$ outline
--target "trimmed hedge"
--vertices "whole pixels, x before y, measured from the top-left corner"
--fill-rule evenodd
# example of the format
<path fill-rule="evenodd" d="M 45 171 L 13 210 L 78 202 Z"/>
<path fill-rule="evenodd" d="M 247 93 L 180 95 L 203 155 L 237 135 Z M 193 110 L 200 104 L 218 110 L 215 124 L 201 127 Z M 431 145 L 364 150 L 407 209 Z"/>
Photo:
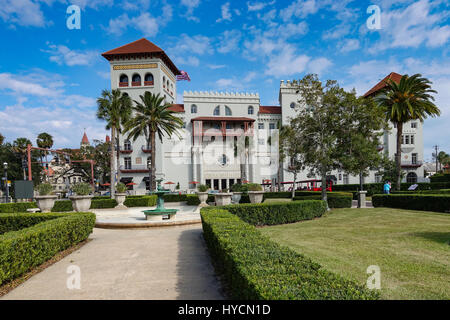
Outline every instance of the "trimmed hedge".
<path fill-rule="evenodd" d="M 353 196 L 351 193 L 348 195 L 337 195 L 327 194 L 327 199 L 328 207 L 331 208 L 351 208 L 352 206 Z M 322 200 L 322 199 L 321 195 L 315 195 L 311 196 L 297 196 L 293 199 L 296 201 L 313 200 Z"/>
<path fill-rule="evenodd" d="M 362 286 L 323 269 L 319 264 L 296 252 L 272 241 L 253 226 L 245 222 L 221 207 L 220 209 L 206 210 L 202 208 L 201 213 L 204 237 L 210 253 L 217 269 L 224 277 L 230 288 L 232 299 L 259 300 L 318 299 L 379 299 L 379 293 L 367 290 Z"/>
<path fill-rule="evenodd" d="M 307 200 L 305 201 L 298 201 L 274 203 L 250 204 L 246 204 L 223 206 L 219 208 L 229 211 L 231 213 L 236 215 L 243 220 L 249 223 L 257 226 L 268 225 L 273 225 L 297 222 L 297 221 L 308 220 L 322 216 L 326 211 L 326 206 L 324 201 Z M 203 211 L 215 210 L 215 207 L 208 207 L 200 209 Z"/>
<path fill-rule="evenodd" d="M 434 190 L 445 189 L 450 188 L 450 182 L 433 182 L 429 183 L 416 183 L 418 186 L 416 190 Z M 362 185 L 367 192 L 367 196 L 371 196 L 374 194 L 383 194 L 383 183 L 371 183 Z M 333 191 L 338 191 L 357 192 L 359 189 L 359 184 L 348 184 L 346 185 L 333 185 Z M 401 191 L 407 191 L 410 186 L 415 183 L 401 183 Z"/>
<path fill-rule="evenodd" d="M 391 194 L 450 194 L 450 189 L 441 189 L 439 190 L 427 190 L 409 191 L 391 191 Z"/>
<path fill-rule="evenodd" d="M 444 174 L 435 174 L 432 176 L 430 178 L 431 183 L 435 183 L 448 182 L 450 183 L 450 174 L 446 174 L 448 173 Z"/>
<path fill-rule="evenodd" d="M 418 195 L 404 194 L 391 194 L 389 195 L 374 195 L 372 198 L 372 203 L 374 207 L 387 207 L 414 210 L 432 211 L 439 212 L 450 212 L 450 195 L 444 195 L 422 194 Z"/>
<path fill-rule="evenodd" d="M 5 226 L 3 230 L 11 230 L 0 235 L 0 284 L 14 279 L 29 271 L 30 269 L 43 263 L 51 258 L 56 254 L 86 239 L 92 231 L 95 224 L 95 215 L 91 213 L 71 213 L 67 214 L 37 213 L 12 213 L 12 214 L 0 214 L 0 225 Z"/>
<path fill-rule="evenodd" d="M 157 199 L 157 195 L 152 195 L 148 196 L 132 197 L 127 197 L 124 203 L 125 206 L 130 207 L 147 207 L 156 206 Z"/>
<path fill-rule="evenodd" d="M 90 209 L 97 209 L 108 208 L 112 208 L 116 207 L 118 203 L 117 202 L 115 199 L 102 199 L 100 200 L 92 200 L 91 203 Z"/>
<path fill-rule="evenodd" d="M 0 206 L 0 213 L 8 213 L 21 212 L 25 212 L 30 208 L 37 208 L 37 206 L 35 202 L 19 202 L 17 203 L 1 203 Z"/>

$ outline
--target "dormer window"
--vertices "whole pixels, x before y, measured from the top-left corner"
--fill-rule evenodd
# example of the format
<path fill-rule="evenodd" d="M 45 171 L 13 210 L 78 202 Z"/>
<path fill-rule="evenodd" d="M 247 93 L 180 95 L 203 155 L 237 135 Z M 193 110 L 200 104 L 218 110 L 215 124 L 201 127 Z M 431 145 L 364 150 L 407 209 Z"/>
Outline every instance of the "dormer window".
<path fill-rule="evenodd" d="M 213 115 L 215 116 L 219 116 L 220 114 L 220 108 L 218 105 L 214 110 Z"/>
<path fill-rule="evenodd" d="M 128 80 L 128 76 L 124 74 L 122 74 L 119 79 L 119 87 L 127 87 L 129 85 Z"/>
<path fill-rule="evenodd" d="M 151 73 L 147 73 L 145 76 L 144 81 L 144 85 L 147 86 L 153 86 L 154 84 L 154 78 L 152 74 Z"/>
<path fill-rule="evenodd" d="M 132 86 L 141 86 L 141 76 L 138 74 L 134 74 L 132 78 Z"/>

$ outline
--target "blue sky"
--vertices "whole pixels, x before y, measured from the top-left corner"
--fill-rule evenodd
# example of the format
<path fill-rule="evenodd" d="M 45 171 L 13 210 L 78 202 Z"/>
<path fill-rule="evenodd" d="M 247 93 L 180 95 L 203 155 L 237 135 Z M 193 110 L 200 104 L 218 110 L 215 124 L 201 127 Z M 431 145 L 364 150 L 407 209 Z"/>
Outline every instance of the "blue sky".
<path fill-rule="evenodd" d="M 322 80 L 334 79 L 347 89 L 356 88 L 358 94 L 363 94 L 391 71 L 410 74 L 420 73 L 432 80 L 437 91 L 436 100 L 442 111 L 442 117 L 425 121 L 425 160 L 430 160 L 432 146 L 436 144 L 450 153 L 450 67 L 449 50 L 450 28 L 450 4 L 441 0 L 399 1 L 268 0 L 244 1 L 183 0 L 136 0 L 132 1 L 96 0 L 0 0 L 1 59 L 0 68 L 0 132 L 10 141 L 23 135 L 34 141 L 37 134 L 44 131 L 54 135 L 56 147 L 74 147 L 78 145 L 85 127 L 90 139 L 104 139 L 106 133 L 103 123 L 95 119 L 96 100 L 102 89 L 110 89 L 108 62 L 101 57 L 101 53 L 143 37 L 147 38 L 165 50 L 179 68 L 189 72 L 192 82 L 178 82 L 178 102 L 182 103 L 183 90 L 211 90 L 259 92 L 262 105 L 278 105 L 279 80 L 298 79 L 311 72 L 318 73 Z M 71 3 L 81 7 L 81 30 L 69 30 L 66 25 L 66 9 Z M 381 30 L 368 29 L 366 21 L 371 14 L 366 11 L 370 5 L 379 5 Z"/>

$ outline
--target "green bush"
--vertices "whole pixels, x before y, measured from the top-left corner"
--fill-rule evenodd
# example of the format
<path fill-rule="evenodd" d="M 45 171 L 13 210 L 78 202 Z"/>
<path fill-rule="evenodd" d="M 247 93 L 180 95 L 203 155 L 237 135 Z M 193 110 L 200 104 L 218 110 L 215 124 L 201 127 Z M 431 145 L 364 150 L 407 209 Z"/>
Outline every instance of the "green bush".
<path fill-rule="evenodd" d="M 409 191 L 391 191 L 391 194 L 450 194 L 450 189 L 439 189 L 437 190 L 427 190 Z"/>
<path fill-rule="evenodd" d="M 44 196 L 49 195 L 53 192 L 53 186 L 49 183 L 42 183 L 36 187 L 36 189 L 38 192 L 40 196 Z"/>
<path fill-rule="evenodd" d="M 73 193 L 74 191 L 77 196 L 84 196 L 89 195 L 92 191 L 92 186 L 89 184 L 84 182 L 80 182 L 73 185 L 72 187 Z"/>
<path fill-rule="evenodd" d="M 130 207 L 151 207 L 156 205 L 157 197 L 156 195 L 150 195 L 150 196 L 130 197 L 126 197 L 126 199 L 124 203 L 125 206 Z"/>
<path fill-rule="evenodd" d="M 247 190 L 250 191 L 262 191 L 263 189 L 261 185 L 256 183 L 248 183 L 247 185 L 246 183 Z"/>
<path fill-rule="evenodd" d="M 183 202 L 187 201 L 187 194 L 165 194 L 164 197 L 164 201 L 167 202 Z"/>
<path fill-rule="evenodd" d="M 127 187 L 124 183 L 120 182 L 118 184 L 117 182 L 116 188 L 116 192 L 119 193 L 126 193 L 128 189 Z"/>
<path fill-rule="evenodd" d="M 0 235 L 0 284 L 14 279 L 29 271 L 30 269 L 43 263 L 51 258 L 56 254 L 86 239 L 92 231 L 95 224 L 95 215 L 91 213 L 61 214 L 35 213 L 37 214 L 24 213 L 14 214 L 0 214 L 0 225 L 7 225 L 11 231 L 6 232 Z M 24 219 L 24 222 L 20 222 L 19 219 Z"/>
<path fill-rule="evenodd" d="M 327 202 L 329 208 L 352 208 L 352 203 L 353 197 L 352 193 L 338 192 L 327 192 Z M 322 200 L 321 192 L 300 192 L 301 195 L 293 198 L 297 201 L 308 200 Z"/>
<path fill-rule="evenodd" d="M 64 212 L 73 211 L 72 202 L 71 200 L 57 200 L 54 205 L 51 211 L 54 212 Z"/>
<path fill-rule="evenodd" d="M 431 183 L 435 183 L 448 182 L 450 183 L 450 174 L 446 173 L 448 174 L 435 174 L 432 176 L 430 178 Z"/>
<path fill-rule="evenodd" d="M 432 211 L 439 212 L 450 212 L 450 195 L 444 195 L 422 194 L 417 195 L 409 194 L 391 194 L 389 195 L 374 195 L 372 198 L 372 203 L 374 207 L 387 207 L 414 210 Z"/>
<path fill-rule="evenodd" d="M 94 209 L 111 208 L 115 208 L 117 205 L 118 204 L 116 200 L 114 199 L 102 199 L 100 200 L 92 200 L 91 203 L 90 209 Z"/>
<path fill-rule="evenodd" d="M 203 184 L 199 184 L 201 185 L 198 185 L 197 190 L 200 192 L 207 192 L 209 188 L 209 186 Z"/>
<path fill-rule="evenodd" d="M 325 203 L 322 201 L 294 201 L 290 202 L 252 204 L 244 204 L 224 206 L 220 207 L 236 215 L 248 223 L 259 226 L 266 225 L 275 225 L 295 222 L 303 220 L 308 220 L 322 216 L 326 209 Z M 215 210 L 215 207 L 206 207 L 201 210 Z"/>
<path fill-rule="evenodd" d="M 30 208 L 37 208 L 37 206 L 35 202 L 19 202 L 17 203 L 1 203 L 0 206 L 0 213 L 10 213 L 21 212 L 25 212 Z"/>
<path fill-rule="evenodd" d="M 218 271 L 222 274 L 230 289 L 232 299 L 259 300 L 318 299 L 379 299 L 378 293 L 366 289 L 362 286 L 325 270 L 318 264 L 288 248 L 280 245 L 272 241 L 253 226 L 245 222 L 221 207 L 220 209 L 201 210 L 202 223 L 205 240 L 212 258 Z"/>
<path fill-rule="evenodd" d="M 200 201 L 197 195 L 195 194 L 187 194 L 186 197 L 187 205 L 193 205 L 191 206 L 198 205 L 200 204 Z"/>

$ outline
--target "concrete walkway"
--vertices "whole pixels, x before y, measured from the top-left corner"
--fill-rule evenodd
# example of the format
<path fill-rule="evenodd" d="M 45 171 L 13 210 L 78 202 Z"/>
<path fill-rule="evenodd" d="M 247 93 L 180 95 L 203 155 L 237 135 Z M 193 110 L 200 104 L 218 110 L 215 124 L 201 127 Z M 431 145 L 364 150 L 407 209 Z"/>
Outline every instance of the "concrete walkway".
<path fill-rule="evenodd" d="M 201 225 L 167 227 L 133 230 L 129 229 L 122 230 L 96 229 L 90 237 L 91 241 L 81 248 L 33 277 L 3 297 L 3 299 L 157 299 L 223 299 L 220 283 L 216 277 L 203 239 Z M 79 266 L 81 273 L 81 289 L 67 289 L 67 279 L 72 275 L 67 273 L 67 268 L 72 265 Z"/>

